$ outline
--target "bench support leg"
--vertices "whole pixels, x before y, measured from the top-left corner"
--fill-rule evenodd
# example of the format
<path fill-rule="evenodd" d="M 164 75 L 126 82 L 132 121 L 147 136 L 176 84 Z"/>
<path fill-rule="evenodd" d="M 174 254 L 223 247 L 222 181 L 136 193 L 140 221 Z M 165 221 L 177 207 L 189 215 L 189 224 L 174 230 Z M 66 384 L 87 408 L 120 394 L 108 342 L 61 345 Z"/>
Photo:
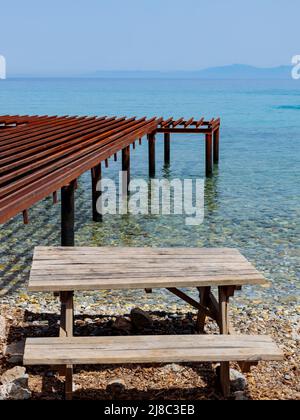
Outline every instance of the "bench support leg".
<path fill-rule="evenodd" d="M 200 300 L 200 304 L 205 307 L 208 307 L 209 303 L 209 299 L 211 287 L 201 287 L 199 288 L 198 288 Z M 197 318 L 196 329 L 199 334 L 204 334 L 204 331 L 206 319 L 206 315 L 203 311 L 199 310 Z"/>
<path fill-rule="evenodd" d="M 74 292 L 60 292 L 61 306 L 61 312 L 60 333 L 60 337 L 73 337 L 74 314 L 73 299 Z M 65 396 L 66 400 L 72 400 L 73 384 L 73 365 L 67 365 L 64 367 L 65 383 Z"/>
<path fill-rule="evenodd" d="M 72 365 L 68 365 L 66 366 L 65 381 L 65 399 L 68 400 L 72 400 L 73 396 L 73 367 Z"/>
<path fill-rule="evenodd" d="M 73 306 L 73 292 L 61 292 L 60 294 L 61 306 L 61 312 L 60 333 L 60 337 L 72 337 L 73 335 L 73 311 L 74 313 Z"/>
<path fill-rule="evenodd" d="M 229 326 L 229 315 L 228 311 L 229 301 L 229 292 L 227 287 L 219 287 L 219 294 L 220 316 L 220 320 L 221 334 L 227 335 L 230 333 Z M 225 398 L 227 398 L 230 394 L 230 362 L 222 362 L 220 368 L 220 382 L 222 391 Z"/>

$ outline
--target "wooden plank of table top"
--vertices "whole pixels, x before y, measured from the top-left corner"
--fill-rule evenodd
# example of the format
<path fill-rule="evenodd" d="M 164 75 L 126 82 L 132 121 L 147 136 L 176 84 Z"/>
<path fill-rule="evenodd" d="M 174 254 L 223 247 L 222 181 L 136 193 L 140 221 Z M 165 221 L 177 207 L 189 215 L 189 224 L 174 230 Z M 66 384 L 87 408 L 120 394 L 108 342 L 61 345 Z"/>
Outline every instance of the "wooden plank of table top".
<path fill-rule="evenodd" d="M 222 264 L 223 265 L 207 265 L 199 266 L 187 264 L 178 264 L 156 265 L 152 264 L 150 265 L 142 264 L 137 266 L 133 261 L 132 263 L 127 265 L 121 264 L 106 265 L 102 264 L 94 264 L 96 265 L 89 264 L 81 265 L 77 264 L 71 265 L 34 265 L 31 271 L 33 275 L 37 275 L 47 273 L 55 275 L 72 274 L 86 274 L 93 273 L 101 275 L 118 273 L 130 274 L 131 273 L 144 273 L 146 277 L 148 274 L 165 272 L 170 273 L 174 273 L 178 272 L 178 275 L 186 275 L 188 273 L 212 275 L 215 274 L 259 274 L 254 268 L 246 268 L 238 265 L 234 266 Z"/>
<path fill-rule="evenodd" d="M 76 251 L 73 253 L 66 253 L 62 252 L 58 253 L 53 252 L 49 253 L 44 252 L 40 253 L 36 253 L 34 257 L 37 260 L 52 260 L 54 259 L 67 261 L 68 260 L 72 261 L 76 259 L 82 261 L 88 258 L 92 260 L 100 259 L 101 260 L 114 259 L 119 258 L 119 260 L 123 260 L 135 258 L 136 260 L 141 259 L 164 259 L 172 257 L 172 258 L 180 260 L 186 260 L 198 258 L 196 259 L 200 261 L 203 260 L 216 261 L 220 260 L 241 262 L 240 261 L 246 262 L 249 261 L 245 258 L 237 256 L 239 255 L 227 254 L 181 254 L 183 253 L 175 254 L 159 253 L 155 254 L 145 253 L 138 252 L 134 254 L 124 253 L 112 253 L 104 252 L 91 253 Z"/>
<path fill-rule="evenodd" d="M 150 288 L 168 288 L 172 287 L 181 288 L 199 287 L 220 286 L 231 286 L 258 285 L 266 285 L 266 281 L 260 276 L 250 275 L 252 276 L 211 276 L 177 277 L 173 276 L 169 277 L 167 275 L 160 277 L 150 277 L 146 278 L 133 276 L 125 277 L 103 278 L 87 276 L 77 275 L 73 275 L 67 279 L 65 276 L 53 278 L 49 276 L 31 278 L 28 287 L 29 291 L 43 292 L 78 291 L 109 290 L 143 289 Z"/>
<path fill-rule="evenodd" d="M 194 247 L 171 247 L 167 248 L 161 247 L 153 248 L 155 247 L 128 247 L 106 246 L 102 247 L 92 246 L 76 246 L 72 247 L 54 246 L 35 246 L 35 252 L 49 252 L 54 251 L 63 252 L 70 252 L 72 253 L 76 251 L 99 252 L 107 251 L 108 252 L 133 252 L 140 251 L 156 253 L 160 252 L 173 253 L 181 252 L 188 253 L 213 253 L 211 254 L 220 253 L 232 253 L 241 255 L 238 249 L 234 248 L 222 247 L 210 248 L 206 247 L 202 248 Z"/>
<path fill-rule="evenodd" d="M 34 365 L 51 364 L 55 365 L 76 364 L 111 364 L 134 363 L 155 363 L 188 362 L 256 361 L 265 360 L 282 360 L 283 354 L 271 338 L 264 336 L 224 336 L 184 335 L 180 336 L 141 336 L 117 337 L 46 338 L 26 339 L 24 358 L 24 365 Z"/>
<path fill-rule="evenodd" d="M 91 247 L 73 247 L 69 249 L 62 247 L 35 247 L 34 257 L 35 259 L 56 258 L 63 258 L 78 257 L 83 259 L 87 257 L 106 258 L 133 258 L 131 257 L 137 258 L 141 257 L 146 258 L 158 258 L 166 256 L 186 259 L 187 258 L 206 258 L 208 257 L 213 259 L 218 258 L 233 258 L 239 261 L 247 261 L 247 259 L 239 253 L 236 249 L 220 248 L 211 249 L 207 248 L 127 248 L 105 247 L 101 248 Z"/>
<path fill-rule="evenodd" d="M 73 248 L 57 247 L 38 247 L 35 251 L 29 283 L 29 290 L 36 291 L 54 291 L 112 289 L 187 287 L 222 286 L 241 286 L 247 284 L 267 284 L 266 280 L 262 274 L 258 272 L 252 264 L 235 249 L 221 248 L 214 249 L 204 248 L 115 248 L 107 247 L 103 248 L 79 247 Z"/>

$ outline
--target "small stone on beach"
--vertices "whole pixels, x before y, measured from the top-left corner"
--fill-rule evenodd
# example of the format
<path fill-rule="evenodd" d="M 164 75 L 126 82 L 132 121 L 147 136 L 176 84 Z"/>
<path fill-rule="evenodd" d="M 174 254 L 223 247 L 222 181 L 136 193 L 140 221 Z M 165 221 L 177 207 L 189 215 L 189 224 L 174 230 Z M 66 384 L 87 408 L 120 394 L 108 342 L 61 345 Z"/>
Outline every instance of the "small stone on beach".
<path fill-rule="evenodd" d="M 135 328 L 140 329 L 149 328 L 151 327 L 153 322 L 151 316 L 140 308 L 135 308 L 131 310 L 131 320 Z"/>
<path fill-rule="evenodd" d="M 106 390 L 109 392 L 111 392 L 113 394 L 119 394 L 125 390 L 126 389 L 126 385 L 125 381 L 121 378 L 114 378 L 108 382 Z"/>

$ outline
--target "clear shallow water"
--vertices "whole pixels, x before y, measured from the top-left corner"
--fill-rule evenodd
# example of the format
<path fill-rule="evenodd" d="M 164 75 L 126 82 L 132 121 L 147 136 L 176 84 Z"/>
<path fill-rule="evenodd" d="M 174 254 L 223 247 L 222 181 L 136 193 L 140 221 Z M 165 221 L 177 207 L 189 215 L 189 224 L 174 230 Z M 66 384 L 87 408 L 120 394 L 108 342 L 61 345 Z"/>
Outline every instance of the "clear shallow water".
<path fill-rule="evenodd" d="M 36 80 L 9 80 L 0 82 L 0 114 L 56 114 L 161 116 L 168 117 L 195 116 L 222 117 L 221 146 L 221 161 L 215 177 L 206 181 L 205 192 L 205 222 L 199 226 L 186 226 L 182 217 L 127 216 L 123 217 L 106 216 L 102 226 L 91 223 L 90 179 L 88 173 L 82 177 L 77 195 L 77 244 L 84 245 L 177 246 L 237 247 L 273 282 L 270 289 L 246 288 L 243 295 L 266 301 L 291 303 L 299 299 L 300 279 L 300 186 L 300 81 L 214 81 L 192 80 L 105 80 L 98 79 L 54 80 Z M 0 286 L 2 295 L 18 292 L 23 288 L 28 276 L 31 255 L 34 245 L 59 244 L 59 206 L 53 206 L 48 198 L 30 210 L 31 225 L 23 227 L 20 216 L 0 228 Z M 162 142 L 158 142 L 157 160 L 158 176 L 173 178 L 194 178 L 204 176 L 203 139 L 187 135 L 175 137 L 172 146 L 171 167 L 167 170 L 163 168 Z M 145 143 L 132 154 L 132 176 L 147 177 L 147 148 Z M 105 175 L 116 177 L 120 166 L 118 161 L 105 170 Z M 125 298 L 132 301 L 132 291 Z"/>

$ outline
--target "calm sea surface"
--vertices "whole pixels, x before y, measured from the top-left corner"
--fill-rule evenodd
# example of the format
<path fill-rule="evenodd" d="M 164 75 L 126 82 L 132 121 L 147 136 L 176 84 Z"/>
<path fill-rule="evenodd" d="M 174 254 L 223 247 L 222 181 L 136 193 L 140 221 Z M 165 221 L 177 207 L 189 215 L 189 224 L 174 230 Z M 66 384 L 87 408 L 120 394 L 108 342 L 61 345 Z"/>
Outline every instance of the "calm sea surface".
<path fill-rule="evenodd" d="M 197 117 L 204 115 L 208 118 L 220 116 L 222 120 L 221 143 L 221 161 L 215 177 L 205 181 L 205 220 L 201 226 L 186 226 L 183 217 L 176 216 L 106 216 L 103 225 L 91 223 L 90 178 L 88 173 L 82 177 L 77 195 L 77 244 L 82 245 L 112 245 L 141 246 L 236 247 L 272 281 L 270 289 L 246 288 L 242 296 L 289 305 L 299 299 L 300 278 L 300 81 L 216 81 L 194 80 L 33 79 L 0 81 L 0 114 L 107 115 Z M 30 209 L 31 225 L 23 226 L 20 216 L 0 227 L 0 291 L 4 299 L 14 293 L 19 294 L 25 288 L 33 247 L 37 245 L 59 245 L 59 206 L 52 206 L 50 198 Z M 173 137 L 171 164 L 169 169 L 163 169 L 162 142 L 158 142 L 157 161 L 158 177 L 179 178 L 204 177 L 204 155 L 203 140 L 194 136 L 182 135 Z M 147 146 L 145 141 L 132 155 L 132 176 L 147 177 Z M 105 176 L 116 177 L 119 169 L 120 161 L 105 169 Z M 123 293 L 124 301 L 129 302 L 136 292 Z M 160 299 L 166 299 L 165 292 L 156 292 Z"/>

